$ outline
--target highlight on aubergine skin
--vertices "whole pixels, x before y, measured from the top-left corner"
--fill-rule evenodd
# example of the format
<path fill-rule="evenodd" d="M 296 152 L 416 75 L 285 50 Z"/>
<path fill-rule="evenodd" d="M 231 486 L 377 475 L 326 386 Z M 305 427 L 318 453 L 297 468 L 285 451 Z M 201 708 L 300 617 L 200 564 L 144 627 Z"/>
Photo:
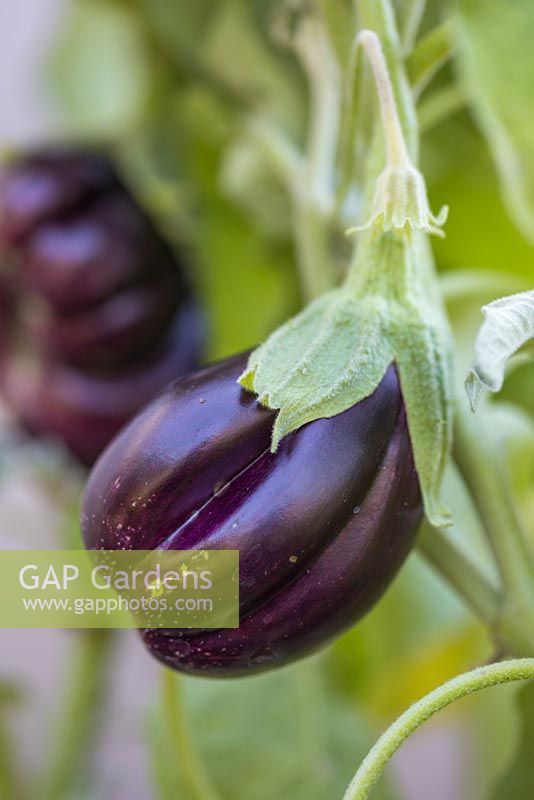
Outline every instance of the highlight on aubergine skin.
<path fill-rule="evenodd" d="M 2 296 L 6 312 L 0 360 L 0 392 L 22 425 L 31 433 L 61 440 L 85 465 L 93 462 L 120 427 L 168 381 L 198 366 L 203 340 L 203 321 L 181 263 L 120 179 L 107 156 L 98 151 L 54 146 L 20 156 L 3 167 L 0 179 L 0 229 Z"/>
<path fill-rule="evenodd" d="M 254 396 L 236 383 L 246 365 L 246 355 L 221 362 L 174 383 L 125 428 L 99 460 L 89 478 L 83 502 L 82 527 L 86 547 L 104 549 L 239 549 L 240 628 L 208 631 L 144 630 L 141 636 L 151 652 L 166 665 L 185 672 L 223 677 L 249 674 L 284 665 L 319 648 L 359 620 L 385 591 L 410 551 L 422 516 L 421 498 L 397 375 L 392 365 L 374 395 L 335 417 L 314 421 L 284 439 L 276 453 L 269 452 L 274 414 L 258 405 Z"/>

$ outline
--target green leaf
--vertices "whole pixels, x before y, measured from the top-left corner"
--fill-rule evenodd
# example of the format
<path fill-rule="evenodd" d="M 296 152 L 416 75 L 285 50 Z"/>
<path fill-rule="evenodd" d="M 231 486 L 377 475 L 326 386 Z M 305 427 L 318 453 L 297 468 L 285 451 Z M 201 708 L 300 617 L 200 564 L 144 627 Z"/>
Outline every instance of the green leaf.
<path fill-rule="evenodd" d="M 534 122 L 534 51 L 531 44 L 534 39 L 534 7 L 531 0 L 514 0 L 508 3 L 501 0 L 460 0 L 461 32 L 461 66 L 471 100 L 499 171 L 504 196 L 512 216 L 527 238 L 534 242 L 534 138 L 532 134 Z"/>
<path fill-rule="evenodd" d="M 272 449 L 276 450 L 281 439 L 290 432 L 313 420 L 338 414 L 370 395 L 380 383 L 388 366 L 393 360 L 393 353 L 388 342 L 386 316 L 387 304 L 378 297 L 365 303 L 356 301 L 343 289 L 336 289 L 318 299 L 297 316 L 279 329 L 264 345 L 254 352 L 240 381 L 244 387 L 257 393 L 262 404 L 279 411 L 273 433 Z"/>
<path fill-rule="evenodd" d="M 532 766 L 532 744 L 534 740 L 534 683 L 529 683 L 520 690 L 517 695 L 517 702 L 521 725 L 520 738 L 517 751 L 512 762 L 506 772 L 497 782 L 491 796 L 492 800 L 529 800 L 534 796 L 534 770 Z"/>
<path fill-rule="evenodd" d="M 202 762 L 221 800 L 271 800 L 276 797 L 298 800 L 328 800 L 341 796 L 355 765 L 363 756 L 374 736 L 357 710 L 336 696 L 324 675 L 320 659 L 315 658 L 285 669 L 245 680 L 229 681 L 181 678 L 191 747 Z M 163 720 L 158 716 L 153 721 L 151 732 L 159 786 L 164 786 L 168 776 L 169 761 L 180 769 L 176 753 L 170 751 Z M 161 797 L 190 797 L 184 787 L 177 787 L 173 795 L 162 790 Z M 377 800 L 392 798 L 387 786 L 377 789 Z"/>
<path fill-rule="evenodd" d="M 65 126 L 71 135 L 79 135 L 83 137 L 111 137 L 129 130 L 138 122 L 145 105 L 149 84 L 149 61 L 142 30 L 135 16 L 119 3 L 105 0 L 79 0 L 72 7 L 65 32 L 56 51 L 52 66 L 55 91 L 59 94 Z"/>
<path fill-rule="evenodd" d="M 427 516 L 434 524 L 442 526 L 450 523 L 450 512 L 440 499 L 440 488 L 452 441 L 451 437 L 452 427 L 450 400 L 453 388 L 450 384 L 451 366 L 445 362 L 447 358 L 438 329 L 429 321 L 421 322 L 407 316 L 396 324 L 395 339 L 400 345 L 396 349 L 396 361 L 400 377 L 401 388 L 407 409 L 408 424 L 417 470 L 420 477 Z"/>
<path fill-rule="evenodd" d="M 507 360 L 528 341 L 534 337 L 534 289 L 497 300 L 481 308 L 485 319 L 479 331 L 475 345 L 476 359 L 466 381 L 466 390 L 474 411 L 484 389 L 497 393 L 502 387 Z"/>

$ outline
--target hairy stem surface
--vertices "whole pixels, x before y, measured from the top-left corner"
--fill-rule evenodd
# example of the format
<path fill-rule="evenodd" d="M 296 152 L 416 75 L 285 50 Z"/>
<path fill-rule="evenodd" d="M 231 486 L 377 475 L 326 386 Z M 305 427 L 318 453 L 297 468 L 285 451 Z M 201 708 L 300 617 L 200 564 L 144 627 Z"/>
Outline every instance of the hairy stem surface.
<path fill-rule="evenodd" d="M 409 708 L 381 737 L 363 761 L 344 795 L 344 800 L 366 800 L 390 759 L 413 732 L 435 714 L 456 701 L 472 693 L 497 685 L 520 680 L 534 679 L 534 659 L 527 658 L 506 661 L 479 668 L 461 675 L 442 685 Z"/>

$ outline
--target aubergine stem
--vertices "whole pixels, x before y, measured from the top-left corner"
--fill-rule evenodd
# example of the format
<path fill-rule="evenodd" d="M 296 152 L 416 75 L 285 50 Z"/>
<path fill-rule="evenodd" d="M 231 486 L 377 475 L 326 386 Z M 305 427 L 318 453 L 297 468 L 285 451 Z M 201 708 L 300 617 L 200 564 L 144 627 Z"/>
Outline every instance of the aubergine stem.
<path fill-rule="evenodd" d="M 84 771 L 92 754 L 92 748 L 96 719 L 101 708 L 105 692 L 105 674 L 111 644 L 113 637 L 110 631 L 99 629 L 74 632 L 77 640 L 73 642 L 76 652 L 71 656 L 72 662 L 70 681 L 66 694 L 64 707 L 60 711 L 57 730 L 52 739 L 54 750 L 46 761 L 45 774 L 41 776 L 34 796 L 40 800 L 61 800 L 72 795 L 74 789 L 83 783 Z"/>
<path fill-rule="evenodd" d="M 456 414 L 453 454 L 463 479 L 470 492 L 498 566 L 504 590 L 504 596 L 497 623 L 496 634 L 505 650 L 515 655 L 532 655 L 534 651 L 534 556 L 515 510 L 506 477 L 506 471 L 498 458 L 496 444 L 479 417 L 475 417 L 465 406 L 460 404 Z"/>
<path fill-rule="evenodd" d="M 390 759 L 410 735 L 426 721 L 434 715 L 456 701 L 475 692 L 494 686 L 521 680 L 534 680 L 534 658 L 520 658 L 484 666 L 463 674 L 449 681 L 430 693 L 413 705 L 396 720 L 381 737 L 359 767 L 344 796 L 344 800 L 366 800 Z"/>
<path fill-rule="evenodd" d="M 186 722 L 186 713 L 183 701 L 183 679 L 167 668 L 163 668 L 161 672 L 161 708 L 166 730 L 173 753 L 177 757 L 176 770 L 176 786 L 171 788 L 176 792 L 181 782 L 185 784 L 188 790 L 187 796 L 193 800 L 218 800 L 219 796 L 215 789 L 200 760 L 191 745 L 190 738 Z"/>
<path fill-rule="evenodd" d="M 417 542 L 420 553 L 454 589 L 480 621 L 489 627 L 494 625 L 498 617 L 501 601 L 500 593 L 470 558 L 463 554 L 442 531 L 432 526 L 425 519 L 418 534 Z"/>
<path fill-rule="evenodd" d="M 418 164 L 418 129 L 414 98 L 410 84 L 407 77 L 402 57 L 401 45 L 395 22 L 395 13 L 390 0 L 357 0 L 357 6 L 361 27 L 375 32 L 380 40 L 393 90 L 397 111 L 408 152 L 414 164 Z"/>

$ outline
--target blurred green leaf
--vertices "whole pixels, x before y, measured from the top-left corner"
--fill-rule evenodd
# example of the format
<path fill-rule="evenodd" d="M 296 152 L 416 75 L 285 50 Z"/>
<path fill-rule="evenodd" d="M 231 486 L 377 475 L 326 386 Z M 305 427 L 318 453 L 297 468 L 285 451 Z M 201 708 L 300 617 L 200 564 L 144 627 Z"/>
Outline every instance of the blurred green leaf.
<path fill-rule="evenodd" d="M 142 31 L 137 19 L 122 5 L 112 0 L 78 0 L 71 7 L 66 28 L 58 45 L 52 65 L 54 91 L 59 94 L 65 127 L 71 136 L 107 138 L 126 132 L 138 122 L 143 111 L 149 86 L 149 62 Z"/>
<path fill-rule="evenodd" d="M 165 232 L 173 239 L 186 239 L 191 249 L 191 275 L 206 309 L 211 337 L 208 358 L 216 358 L 254 346 L 295 310 L 298 300 L 298 288 L 292 247 L 285 237 L 281 240 L 272 239 L 272 230 L 266 231 L 257 225 L 257 216 L 228 193 L 228 181 L 235 180 L 225 159 L 232 129 L 232 112 L 208 89 L 197 86 L 189 86 L 179 91 L 162 91 L 153 110 L 150 124 L 135 141 L 129 140 L 122 149 L 124 165 L 134 180 L 137 190 L 155 213 L 159 213 Z M 258 194 L 256 201 L 261 204 L 263 195 Z"/>
<path fill-rule="evenodd" d="M 517 505 L 517 511 L 522 512 L 525 528 L 530 531 L 531 536 L 534 536 L 534 415 L 529 415 L 519 405 L 503 402 L 502 392 L 497 401 L 488 404 L 486 411 L 490 416 L 492 426 L 506 451 L 507 463 L 510 479 Z M 519 395 L 517 391 L 514 400 Z M 532 394 L 529 401 L 532 403 Z"/>
<path fill-rule="evenodd" d="M 322 673 L 320 661 L 313 659 L 285 669 L 246 680 L 225 682 L 213 680 L 183 679 L 188 723 L 192 743 L 223 800 L 271 800 L 276 797 L 298 800 L 331 800 L 342 795 L 357 765 L 371 744 L 376 732 L 369 731 L 361 716 L 331 693 Z M 156 756 L 160 787 L 168 777 L 168 762 L 178 756 L 169 751 L 169 743 L 162 734 L 162 724 L 156 720 L 152 726 L 153 751 Z M 383 800 L 392 796 L 387 786 L 380 786 L 376 793 L 377 800 Z M 192 800 L 182 787 L 180 798 Z M 160 796 L 165 800 L 172 798 L 163 791 Z"/>
<path fill-rule="evenodd" d="M 521 724 L 520 737 L 517 750 L 511 763 L 505 773 L 497 782 L 491 794 L 492 800 L 531 800 L 534 796 L 534 771 L 532 762 L 533 758 L 532 747 L 534 739 L 534 683 L 529 683 L 517 692 L 517 705 Z"/>
<path fill-rule="evenodd" d="M 434 239 L 433 247 L 440 269 L 475 269 L 494 270 L 518 276 L 531 277 L 534 258 L 534 248 L 521 234 L 506 212 L 486 141 L 474 128 L 468 114 L 464 112 L 438 125 L 424 138 L 422 151 L 424 172 L 427 178 L 431 206 L 437 208 L 446 203 L 450 209 L 445 239 Z"/>
<path fill-rule="evenodd" d="M 347 0 L 319 0 L 319 6 L 326 22 L 330 37 L 335 49 L 340 65 L 344 68 L 348 65 L 350 57 L 350 53 L 357 30 L 357 25 L 355 11 L 355 4 Z"/>
<path fill-rule="evenodd" d="M 141 10 L 150 27 L 156 34 L 161 44 L 180 61 L 185 57 L 194 55 L 196 50 L 200 50 L 203 44 L 204 37 L 208 35 L 211 25 L 216 23 L 220 12 L 223 6 L 223 2 L 215 3 L 211 0 L 149 0 L 129 0 L 131 6 Z"/>
<path fill-rule="evenodd" d="M 484 631 L 473 620 L 449 587 L 417 556 L 412 556 L 400 576 L 369 615 L 333 644 L 326 655 L 330 681 L 342 698 L 349 699 L 382 720 L 391 720 L 424 693 L 435 688 L 445 680 L 471 667 L 474 662 L 488 657 L 489 649 Z"/>
<path fill-rule="evenodd" d="M 511 213 L 526 237 L 534 242 L 534 138 L 532 134 L 534 122 L 534 51 L 532 47 L 534 36 L 534 7 L 531 0 L 514 0 L 508 3 L 501 0 L 460 0 L 460 13 L 462 25 L 460 66 L 470 94 L 470 98 L 491 149 L 499 171 L 504 195 Z"/>
<path fill-rule="evenodd" d="M 506 381 L 500 393 L 500 399 L 509 401 L 514 403 L 524 410 L 531 418 L 534 422 L 534 365 L 530 359 L 524 359 L 518 358 L 511 365 L 506 377 Z"/>
<path fill-rule="evenodd" d="M 201 268 L 199 283 L 207 305 L 213 337 L 210 355 L 214 358 L 254 346 L 291 313 L 295 306 L 297 291 L 292 249 L 287 243 L 275 243 L 255 227 L 250 215 L 239 209 L 233 200 L 225 195 L 221 177 L 221 137 L 225 137 L 224 128 L 214 137 L 218 108 L 207 93 L 200 90 L 191 90 L 180 105 L 181 124 L 187 127 L 187 177 L 193 183 L 198 203 L 194 234 L 195 253 Z"/>
<path fill-rule="evenodd" d="M 229 147 L 222 165 L 221 178 L 222 189 L 244 212 L 258 229 L 274 239 L 290 240 L 292 232 L 292 211 L 287 189 L 274 174 L 264 154 L 249 137 L 242 137 Z"/>
<path fill-rule="evenodd" d="M 212 28 L 210 38 L 206 40 L 202 55 L 204 64 L 214 73 L 231 85 L 254 98 L 256 106 L 296 137 L 301 133 L 304 121 L 306 104 L 306 93 L 303 86 L 301 74 L 293 60 L 288 58 L 286 48 L 286 58 L 281 57 L 280 52 L 270 49 L 255 25 L 249 2 L 234 2 L 225 4 L 217 25 Z"/>

